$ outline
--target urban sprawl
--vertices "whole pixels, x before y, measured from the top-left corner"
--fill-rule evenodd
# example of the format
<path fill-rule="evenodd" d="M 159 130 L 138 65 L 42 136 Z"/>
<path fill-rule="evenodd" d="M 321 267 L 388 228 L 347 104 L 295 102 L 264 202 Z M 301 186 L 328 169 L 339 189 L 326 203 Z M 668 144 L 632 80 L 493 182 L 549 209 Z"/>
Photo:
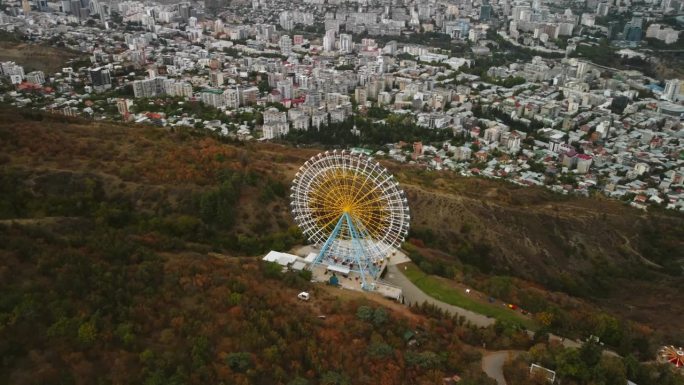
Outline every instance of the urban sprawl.
<path fill-rule="evenodd" d="M 648 70 L 656 63 L 675 71 L 684 61 L 654 63 L 660 52 L 683 52 L 679 34 L 684 21 L 682 0 L 631 1 L 627 0 L 511 0 L 396 0 L 366 1 L 313 0 L 232 2 L 176 3 L 83 0 L 3 2 L 0 23 L 3 34 L 80 54 L 55 73 L 32 70 L 10 61 L 0 63 L 2 104 L 67 116 L 207 130 L 235 140 L 280 140 L 343 146 L 435 170 L 452 170 L 464 175 L 506 179 L 519 185 L 540 185 L 562 194 L 600 192 L 642 209 L 655 206 L 684 211 L 684 107 L 683 82 Z"/>

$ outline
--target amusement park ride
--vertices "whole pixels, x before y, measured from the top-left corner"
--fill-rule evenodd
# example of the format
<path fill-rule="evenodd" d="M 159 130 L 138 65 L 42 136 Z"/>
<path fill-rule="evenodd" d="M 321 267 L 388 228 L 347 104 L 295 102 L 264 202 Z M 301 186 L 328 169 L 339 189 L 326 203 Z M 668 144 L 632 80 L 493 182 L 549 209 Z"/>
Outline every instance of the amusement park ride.
<path fill-rule="evenodd" d="M 369 156 L 343 151 L 324 152 L 311 158 L 300 168 L 291 185 L 291 207 L 295 222 L 310 241 L 321 248 L 311 267 L 322 264 L 331 267 L 358 273 L 361 278 L 362 289 L 373 290 L 373 281 L 377 279 L 384 262 L 395 247 L 399 247 L 408 233 L 410 216 L 406 197 L 392 174 Z"/>
<path fill-rule="evenodd" d="M 675 368 L 680 369 L 684 368 L 684 348 L 680 347 L 676 348 L 673 346 L 664 346 L 659 349 L 658 354 L 658 360 L 663 363 L 668 363 L 672 364 Z"/>

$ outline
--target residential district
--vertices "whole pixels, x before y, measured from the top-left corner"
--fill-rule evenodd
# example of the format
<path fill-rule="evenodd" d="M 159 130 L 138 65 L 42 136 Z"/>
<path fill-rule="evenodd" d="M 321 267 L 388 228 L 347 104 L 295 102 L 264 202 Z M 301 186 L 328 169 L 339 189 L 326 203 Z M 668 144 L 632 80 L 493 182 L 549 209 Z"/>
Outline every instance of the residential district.
<path fill-rule="evenodd" d="M 80 0 L 3 2 L 0 23 L 4 38 L 54 47 L 77 56 L 57 72 L 49 73 L 9 61 L 0 63 L 2 103 L 29 111 L 173 127 L 189 126 L 237 140 L 282 140 L 315 144 L 324 134 L 340 139 L 335 144 L 435 170 L 453 170 L 463 175 L 506 179 L 520 185 L 540 185 L 562 194 L 605 194 L 642 209 L 657 206 L 684 212 L 684 104 L 681 56 L 669 59 L 666 54 L 681 51 L 680 31 L 684 21 L 682 0 L 594 0 L 578 1 L 556 0 L 360 0 L 356 2 L 333 0 L 279 0 L 224 3 L 220 0 L 192 3 Z"/>

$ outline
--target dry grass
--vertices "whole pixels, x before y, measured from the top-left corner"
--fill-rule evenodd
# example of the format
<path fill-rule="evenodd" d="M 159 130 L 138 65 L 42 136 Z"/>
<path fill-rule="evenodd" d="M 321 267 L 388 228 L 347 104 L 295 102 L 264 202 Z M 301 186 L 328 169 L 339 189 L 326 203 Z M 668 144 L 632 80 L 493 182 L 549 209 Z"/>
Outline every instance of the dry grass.
<path fill-rule="evenodd" d="M 18 64 L 24 66 L 26 72 L 37 70 L 44 71 L 46 74 L 51 73 L 60 72 L 62 67 L 64 67 L 69 59 L 73 59 L 84 55 L 67 50 L 34 44 L 8 42 L 0 42 L 0 61 L 14 61 Z"/>

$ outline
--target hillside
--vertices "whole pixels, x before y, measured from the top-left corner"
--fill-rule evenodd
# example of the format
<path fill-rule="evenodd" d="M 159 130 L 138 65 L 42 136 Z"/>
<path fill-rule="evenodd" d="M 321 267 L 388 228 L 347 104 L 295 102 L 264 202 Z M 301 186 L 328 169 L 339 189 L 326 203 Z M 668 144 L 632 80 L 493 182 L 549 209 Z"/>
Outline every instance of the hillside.
<path fill-rule="evenodd" d="M 449 254 L 435 259 L 448 265 L 453 256 L 490 274 L 511 275 L 541 284 L 550 289 L 589 299 L 617 313 L 648 324 L 659 331 L 681 332 L 676 321 L 684 309 L 676 291 L 671 289 L 684 283 L 682 271 L 684 222 L 682 216 L 675 213 L 653 210 L 647 213 L 628 207 L 622 203 L 597 196 L 590 199 L 560 196 L 541 189 L 520 187 L 494 181 L 443 176 L 437 179 L 423 173 L 417 178 L 410 174 L 399 173 L 411 202 L 413 234 L 429 246 Z"/>
<path fill-rule="evenodd" d="M 40 366 L 45 384 L 74 371 L 84 374 L 71 379 L 81 384 L 103 370 L 112 372 L 107 383 L 250 383 L 270 372 L 264 383 L 288 383 L 286 372 L 318 383 L 324 373 L 362 379 L 353 383 L 421 383 L 458 372 L 480 381 L 480 372 L 471 368 L 478 359 L 463 342 L 516 345 L 510 333 L 502 343 L 503 330 L 478 332 L 456 326 L 452 320 L 390 312 L 393 327 L 374 326 L 359 306 L 379 307 L 362 299 L 335 300 L 324 293 L 309 306 L 293 300 L 297 290 L 309 286 L 305 277 L 279 276 L 253 259 L 270 249 L 286 250 L 304 241 L 289 216 L 288 184 L 298 167 L 318 149 L 295 149 L 275 144 L 225 143 L 195 130 L 171 132 L 160 129 L 0 112 L 0 226 L 3 243 L 0 257 L 9 262 L 0 269 L 0 290 L 7 294 L 0 304 L 0 356 L 4 356 L 0 378 L 17 384 L 30 383 L 30 374 Z M 683 218 L 660 210 L 645 213 L 602 198 L 562 197 L 537 188 L 523 188 L 500 182 L 432 173 L 387 162 L 407 192 L 412 212 L 411 256 L 422 269 L 465 282 L 552 318 L 549 327 L 583 337 L 591 331 L 626 352 L 640 352 L 646 360 L 655 344 L 682 338 L 678 323 L 684 308 L 672 288 L 684 283 L 676 262 L 682 258 Z M 434 335 L 447 333 L 409 354 L 401 335 L 418 324 Z M 360 362 L 351 351 L 377 352 L 379 361 Z M 312 333 L 317 336 L 314 345 L 302 346 L 290 343 Z M 289 357 L 300 357 L 306 351 L 303 367 L 297 367 Z M 457 356 L 433 356 L 436 351 L 462 352 Z M 235 345 L 246 334 L 255 344 Z M 386 379 L 381 376 L 396 369 L 401 376 Z M 641 324 L 618 321 L 618 314 Z M 276 333 L 267 333 L 277 318 Z M 207 257 L 215 251 L 228 257 Z M 320 322 L 320 313 L 334 316 Z M 339 353 L 339 360 L 324 357 Z M 387 371 L 373 368 L 387 364 Z"/>
<path fill-rule="evenodd" d="M 19 65 L 24 66 L 26 72 L 34 71 L 38 70 L 43 71 L 47 74 L 51 74 L 57 72 L 61 72 L 61 68 L 69 65 L 68 61 L 72 59 L 76 59 L 84 55 L 64 49 L 59 49 L 44 45 L 30 44 L 14 40 L 7 41 L 2 39 L 13 38 L 5 33 L 0 33 L 0 61 L 14 61 Z"/>
<path fill-rule="evenodd" d="M 302 241 L 285 216 L 283 171 L 272 168 L 274 154 L 236 146 L 224 146 L 210 139 L 156 130 L 93 124 L 25 121 L 19 116 L 5 114 L 0 132 L 0 203 L 0 259 L 0 358 L 0 383 L 19 384 L 312 384 L 429 384 L 457 373 L 473 384 L 492 384 L 480 370 L 480 353 L 469 345 L 487 341 L 496 347 L 497 332 L 471 328 L 428 308 L 409 311 L 397 304 L 360 293 L 337 293 L 335 289 L 311 285 L 306 274 L 283 274 L 278 266 L 267 265 L 252 257 L 272 247 L 282 249 Z M 307 303 L 295 299 L 300 290 L 311 290 L 313 299 Z"/>

